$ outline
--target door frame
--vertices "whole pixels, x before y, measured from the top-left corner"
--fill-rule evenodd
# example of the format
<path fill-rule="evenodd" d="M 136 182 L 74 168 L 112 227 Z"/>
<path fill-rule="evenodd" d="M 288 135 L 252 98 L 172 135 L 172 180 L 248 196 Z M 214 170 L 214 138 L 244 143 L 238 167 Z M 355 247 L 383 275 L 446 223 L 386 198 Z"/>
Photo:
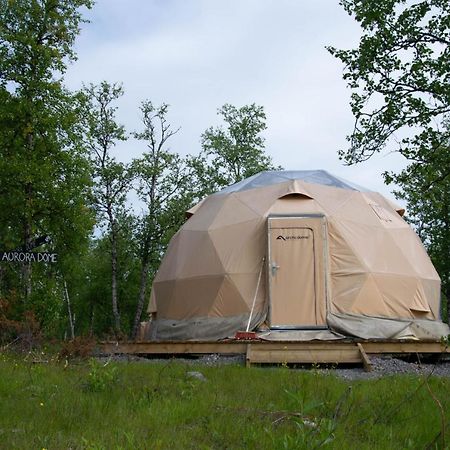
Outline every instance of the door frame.
<path fill-rule="evenodd" d="M 304 214 L 269 214 L 267 217 L 267 223 L 266 227 L 267 235 L 267 257 L 266 270 L 268 305 L 268 312 L 267 316 L 269 328 L 272 330 L 324 330 L 329 329 L 328 325 L 305 326 L 279 325 L 271 325 L 272 299 L 272 286 L 271 263 L 271 236 L 270 219 L 301 219 L 303 218 L 322 219 L 323 258 L 324 276 L 325 315 L 327 316 L 329 309 L 329 302 L 330 296 L 329 294 L 330 278 L 328 255 L 328 236 L 327 221 L 325 215 L 321 213 L 308 213 Z"/>

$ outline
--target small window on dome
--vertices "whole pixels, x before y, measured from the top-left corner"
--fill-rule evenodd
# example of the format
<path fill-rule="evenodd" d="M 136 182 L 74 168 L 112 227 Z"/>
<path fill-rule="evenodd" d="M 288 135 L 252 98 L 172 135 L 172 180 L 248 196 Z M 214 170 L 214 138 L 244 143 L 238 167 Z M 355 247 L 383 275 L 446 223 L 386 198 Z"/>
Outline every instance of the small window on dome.
<path fill-rule="evenodd" d="M 310 200 L 313 198 L 308 195 L 302 193 L 298 193 L 294 192 L 295 193 L 289 193 L 284 195 L 279 198 L 282 199 L 306 199 Z"/>

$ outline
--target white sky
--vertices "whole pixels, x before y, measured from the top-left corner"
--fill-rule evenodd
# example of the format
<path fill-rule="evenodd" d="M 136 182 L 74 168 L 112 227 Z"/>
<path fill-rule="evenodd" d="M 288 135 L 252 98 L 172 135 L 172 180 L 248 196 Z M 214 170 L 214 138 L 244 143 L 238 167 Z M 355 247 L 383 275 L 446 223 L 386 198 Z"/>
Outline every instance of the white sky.
<path fill-rule="evenodd" d="M 146 98 L 157 104 L 164 102 L 170 105 L 169 119 L 175 128 L 180 126 L 182 130 L 171 140 L 170 148 L 181 154 L 197 154 L 200 150 L 200 136 L 205 129 L 221 123 L 216 110 L 227 102 L 239 107 L 252 103 L 264 106 L 267 117 L 266 150 L 276 164 L 290 170 L 322 169 L 393 198 L 388 187 L 384 186 L 381 173 L 386 170 L 399 170 L 405 165 L 401 155 L 383 153 L 360 165 L 348 167 L 339 162 L 337 151 L 346 147 L 345 136 L 351 132 L 354 121 L 349 105 L 350 92 L 342 79 L 342 65 L 326 51 L 325 46 L 330 45 L 340 48 L 351 48 L 357 45 L 360 32 L 358 25 L 335 0 L 99 0 L 86 16 L 91 22 L 84 25 L 76 44 L 78 59 L 67 71 L 66 84 L 72 89 L 104 80 L 123 83 L 125 94 L 118 104 L 118 118 L 130 132 L 140 129 L 139 103 Z M 131 140 L 118 147 L 118 158 L 125 161 L 139 155 L 143 148 Z"/>

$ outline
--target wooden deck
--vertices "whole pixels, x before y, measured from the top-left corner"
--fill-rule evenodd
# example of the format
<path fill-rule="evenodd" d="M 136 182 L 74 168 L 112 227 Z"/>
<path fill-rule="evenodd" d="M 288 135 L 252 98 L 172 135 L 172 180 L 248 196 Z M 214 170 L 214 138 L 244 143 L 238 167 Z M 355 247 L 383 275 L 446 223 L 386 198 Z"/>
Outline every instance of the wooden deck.
<path fill-rule="evenodd" d="M 450 347 L 439 341 L 391 340 L 370 340 L 296 341 L 227 340 L 218 342 L 192 341 L 162 342 L 103 342 L 99 344 L 98 351 L 105 354 L 163 355 L 192 355 L 211 354 L 234 355 L 238 354 L 245 355 L 247 368 L 253 364 L 321 364 L 325 363 L 334 364 L 350 363 L 355 364 L 362 364 L 366 370 L 371 370 L 370 356 L 375 355 L 409 355 L 450 354 Z"/>

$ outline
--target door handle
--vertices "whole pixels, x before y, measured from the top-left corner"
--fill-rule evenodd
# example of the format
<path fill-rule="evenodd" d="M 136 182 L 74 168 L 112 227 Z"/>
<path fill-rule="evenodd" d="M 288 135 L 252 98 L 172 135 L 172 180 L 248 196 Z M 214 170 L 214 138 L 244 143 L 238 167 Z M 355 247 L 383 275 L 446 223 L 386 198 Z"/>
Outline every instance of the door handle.
<path fill-rule="evenodd" d="M 279 265 L 278 265 L 274 262 L 272 262 L 271 266 L 272 276 L 276 276 L 275 275 L 277 271 L 280 267 Z"/>

